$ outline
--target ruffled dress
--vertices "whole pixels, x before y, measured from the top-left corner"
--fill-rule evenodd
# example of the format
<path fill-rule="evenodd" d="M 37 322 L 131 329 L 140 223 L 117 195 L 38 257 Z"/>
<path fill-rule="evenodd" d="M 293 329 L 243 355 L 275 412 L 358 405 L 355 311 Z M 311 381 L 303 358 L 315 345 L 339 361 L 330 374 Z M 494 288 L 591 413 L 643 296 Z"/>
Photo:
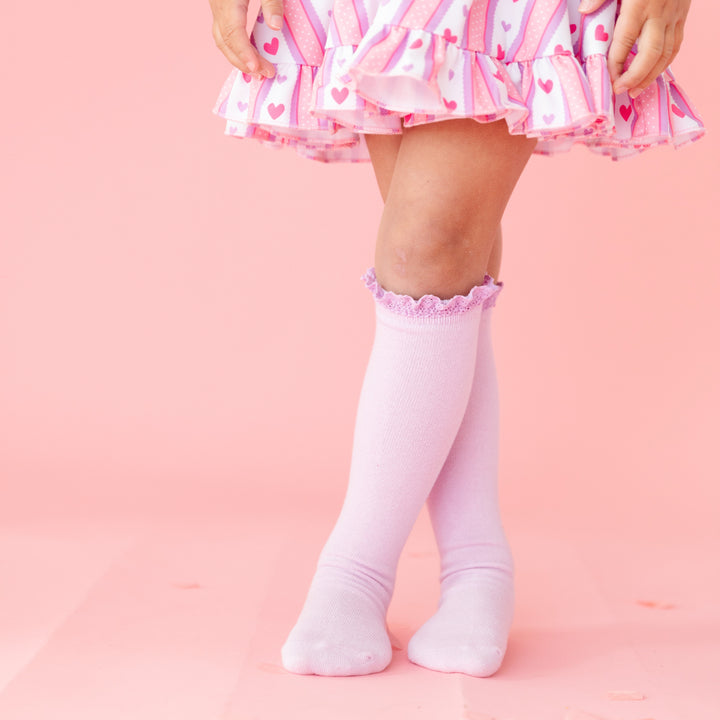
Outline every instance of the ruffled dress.
<path fill-rule="evenodd" d="M 548 155 L 582 144 L 615 160 L 667 143 L 679 147 L 704 135 L 703 122 L 669 68 L 636 98 L 613 92 L 606 59 L 619 9 L 618 0 L 608 0 L 597 11 L 583 16 L 578 11 L 579 0 L 285 0 L 283 26 L 279 32 L 268 27 L 260 10 L 250 37 L 254 47 L 277 68 L 275 77 L 257 79 L 233 67 L 211 111 L 226 121 L 225 134 L 240 138 L 251 138 L 273 147 L 289 146 L 306 158 L 324 162 L 370 161 L 364 133 L 399 134 L 405 127 L 454 118 L 473 118 L 480 123 L 505 119 L 510 133 L 539 138 L 534 152 Z"/>

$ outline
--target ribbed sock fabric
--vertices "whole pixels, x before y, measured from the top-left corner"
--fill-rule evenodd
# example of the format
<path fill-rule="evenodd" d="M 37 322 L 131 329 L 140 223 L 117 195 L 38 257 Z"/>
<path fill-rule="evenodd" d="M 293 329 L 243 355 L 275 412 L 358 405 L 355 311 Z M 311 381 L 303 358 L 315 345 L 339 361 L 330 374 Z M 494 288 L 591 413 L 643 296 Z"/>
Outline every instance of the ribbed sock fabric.
<path fill-rule="evenodd" d="M 428 498 L 428 507 L 441 558 L 441 598 L 437 612 L 417 631 L 408 644 L 408 657 L 412 662 L 437 671 L 459 672 L 478 677 L 486 677 L 495 673 L 503 661 L 514 610 L 514 562 L 501 520 L 498 499 L 498 427 L 499 415 L 497 378 L 491 339 L 491 320 L 497 292 L 488 302 L 483 311 L 478 337 L 478 348 L 473 385 L 464 417 L 448 457 Z"/>
<path fill-rule="evenodd" d="M 394 587 L 398 558 L 414 523 L 446 459 L 464 415 L 474 376 L 479 326 L 485 300 L 497 290 L 489 276 L 465 295 L 444 300 L 430 294 L 418 299 L 384 290 L 377 281 L 372 267 L 362 277 L 375 299 L 376 328 L 375 335 L 361 391 L 356 417 L 348 487 L 340 515 L 322 551 L 302 611 L 281 650 L 283 667 L 294 673 L 337 676 L 381 672 L 391 661 L 392 650 L 386 627 L 386 615 Z"/>

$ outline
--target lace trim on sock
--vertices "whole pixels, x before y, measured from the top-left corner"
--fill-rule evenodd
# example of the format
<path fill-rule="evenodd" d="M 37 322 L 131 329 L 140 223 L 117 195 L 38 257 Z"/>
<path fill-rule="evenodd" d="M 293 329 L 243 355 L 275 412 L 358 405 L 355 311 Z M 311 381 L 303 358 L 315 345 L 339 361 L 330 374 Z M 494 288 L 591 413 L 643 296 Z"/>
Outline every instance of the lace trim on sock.
<path fill-rule="evenodd" d="M 361 278 L 379 303 L 391 310 L 400 314 L 411 316 L 447 315 L 465 312 L 481 304 L 485 308 L 494 306 L 498 295 L 504 284 L 503 282 L 496 283 L 490 275 L 485 274 L 483 284 L 474 286 L 465 296 L 459 294 L 447 299 L 443 299 L 431 294 L 426 294 L 417 300 L 406 294 L 397 294 L 382 287 L 377 280 L 374 267 L 370 267 Z"/>
<path fill-rule="evenodd" d="M 505 282 L 495 282 L 491 276 L 486 274 L 485 277 L 485 282 L 488 282 L 488 278 L 493 289 L 492 294 L 488 296 L 483 305 L 484 309 L 487 309 L 495 306 L 497 297 L 503 288 Z"/>

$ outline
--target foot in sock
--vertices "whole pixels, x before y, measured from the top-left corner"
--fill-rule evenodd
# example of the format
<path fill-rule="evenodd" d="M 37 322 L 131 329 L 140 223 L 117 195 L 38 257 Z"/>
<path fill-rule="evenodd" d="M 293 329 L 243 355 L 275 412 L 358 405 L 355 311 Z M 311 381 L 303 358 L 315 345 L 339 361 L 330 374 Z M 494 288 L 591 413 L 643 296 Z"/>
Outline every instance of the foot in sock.
<path fill-rule="evenodd" d="M 385 594 L 378 588 L 377 594 L 364 591 L 351 579 L 330 566 L 319 565 L 300 616 L 282 649 L 282 660 L 285 668 L 293 673 L 338 676 L 369 674 L 382 671 L 391 662 L 392 648 L 386 628 L 386 604 L 379 599 Z"/>
<path fill-rule="evenodd" d="M 473 385 L 463 421 L 444 466 L 428 498 L 428 507 L 441 558 L 441 598 L 437 612 L 417 631 L 408 644 L 408 657 L 412 662 L 438 671 L 463 673 L 478 677 L 488 677 L 498 670 L 504 658 L 514 607 L 514 570 L 512 554 L 500 520 L 497 483 L 498 447 L 498 388 L 491 339 L 491 310 L 504 283 L 498 283 L 496 292 L 485 302 L 478 337 L 478 350 Z"/>
<path fill-rule="evenodd" d="M 357 675 L 381 672 L 391 661 L 392 649 L 386 628 L 386 616 L 394 586 L 398 558 L 414 523 L 445 462 L 465 412 L 474 375 L 478 331 L 484 302 L 495 289 L 487 284 L 474 286 L 467 295 L 444 300 L 428 294 L 418 300 L 382 289 L 370 267 L 363 279 L 375 298 L 376 332 L 358 404 L 348 487 L 341 513 L 322 551 L 302 612 L 282 648 L 282 665 L 293 673 L 327 675 Z"/>
<path fill-rule="evenodd" d="M 452 587 L 444 586 L 438 610 L 413 636 L 408 645 L 408 657 L 413 663 L 441 672 L 458 672 L 477 677 L 489 677 L 499 669 L 504 659 L 509 631 L 512 620 L 514 597 L 512 579 L 504 571 L 488 568 L 477 573 L 475 578 L 465 577 Z"/>

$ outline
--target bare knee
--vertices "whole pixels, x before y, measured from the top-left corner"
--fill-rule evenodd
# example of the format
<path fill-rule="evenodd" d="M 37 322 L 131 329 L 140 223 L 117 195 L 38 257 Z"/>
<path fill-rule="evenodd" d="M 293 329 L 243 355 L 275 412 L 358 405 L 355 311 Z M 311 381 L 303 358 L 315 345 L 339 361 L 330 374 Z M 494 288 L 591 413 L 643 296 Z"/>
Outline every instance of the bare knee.
<path fill-rule="evenodd" d="M 459 119 L 410 127 L 403 134 L 379 229 L 375 263 L 378 280 L 386 289 L 418 298 L 427 293 L 446 298 L 469 292 L 472 287 L 483 282 L 506 204 L 535 144 L 535 140 L 509 134 L 505 122 L 482 123 Z"/>
<path fill-rule="evenodd" d="M 419 298 L 425 294 L 433 294 L 443 299 L 459 294 L 467 294 L 474 285 L 482 284 L 498 228 L 497 224 L 466 214 L 450 212 L 431 203 L 421 207 L 413 202 L 399 210 L 387 205 L 379 229 L 376 249 L 375 266 L 378 280 L 385 289 Z"/>

